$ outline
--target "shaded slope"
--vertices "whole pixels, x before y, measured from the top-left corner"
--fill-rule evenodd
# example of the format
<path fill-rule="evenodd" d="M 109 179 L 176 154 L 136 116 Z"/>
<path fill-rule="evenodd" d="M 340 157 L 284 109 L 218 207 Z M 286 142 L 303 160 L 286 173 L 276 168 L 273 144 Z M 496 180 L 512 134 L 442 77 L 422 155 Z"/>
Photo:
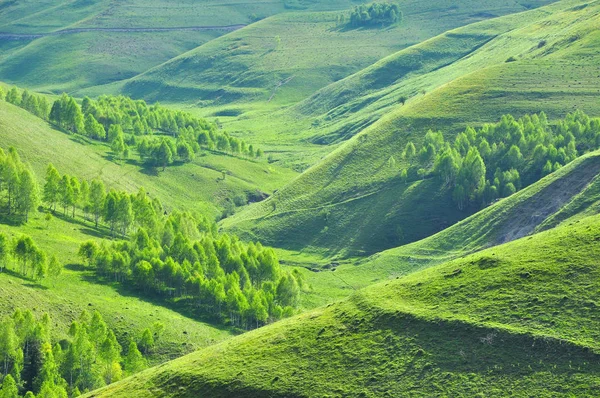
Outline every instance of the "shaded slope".
<path fill-rule="evenodd" d="M 596 2 L 584 8 L 572 8 L 577 2 L 563 2 L 521 15 L 500 18 L 520 23 L 507 33 L 487 41 L 472 53 L 456 62 L 406 82 L 444 82 L 443 76 L 456 79 L 423 96 L 409 100 L 407 105 L 388 113 L 353 139 L 343 145 L 267 201 L 253 206 L 224 223 L 224 227 L 262 239 L 273 245 L 296 249 L 306 248 L 347 255 L 375 252 L 419 240 L 443 229 L 466 217 L 470 214 L 457 211 L 451 203 L 449 191 L 441 189 L 440 182 L 433 180 L 417 181 L 407 186 L 401 182 L 399 171 L 387 164 L 391 156 L 398 160 L 408 141 L 420 142 L 428 128 L 441 128 L 448 139 L 467 124 L 475 124 L 496 120 L 501 114 L 513 113 L 517 116 L 527 112 L 547 111 L 552 118 L 562 117 L 576 107 L 594 115 L 600 115 L 600 104 L 597 100 L 600 84 L 597 78 L 597 53 L 588 51 L 599 38 L 595 27 L 600 21 L 600 5 Z M 460 30 L 430 43 L 442 47 L 458 36 Z M 528 56 L 516 62 L 506 63 L 509 55 L 522 53 Z M 465 28 L 470 32 L 489 25 L 482 24 Z M 371 117 L 369 107 L 360 112 L 361 117 Z M 541 38 L 548 38 L 547 45 L 538 48 Z M 579 39 L 571 40 L 575 33 Z"/>
<path fill-rule="evenodd" d="M 596 263 L 595 241 L 600 235 L 599 218 L 591 217 L 574 226 L 561 228 L 543 233 L 357 292 L 346 300 L 298 317 L 269 326 L 195 353 L 93 393 L 88 396 L 134 397 L 246 396 L 302 397 L 330 395 L 357 396 L 398 396 L 415 394 L 453 396 L 571 396 L 599 396 L 598 320 L 593 309 L 600 297 L 595 286 L 600 270 Z"/>

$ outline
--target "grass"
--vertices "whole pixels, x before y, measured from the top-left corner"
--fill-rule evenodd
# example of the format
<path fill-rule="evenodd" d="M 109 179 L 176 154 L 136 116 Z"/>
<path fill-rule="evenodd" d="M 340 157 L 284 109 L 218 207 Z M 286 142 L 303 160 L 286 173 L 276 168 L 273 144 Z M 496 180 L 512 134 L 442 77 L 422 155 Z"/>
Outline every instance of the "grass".
<path fill-rule="evenodd" d="M 600 17 L 600 5 L 594 3 L 585 8 L 573 8 L 581 1 L 566 1 L 523 13 L 482 22 L 458 29 L 399 53 L 327 89 L 312 99 L 339 105 L 331 111 L 331 126 L 319 125 L 318 137 L 326 136 L 339 126 L 340 131 L 353 131 L 349 123 L 363 124 L 358 135 L 338 147 L 267 201 L 254 205 L 223 222 L 223 228 L 286 249 L 311 251 L 326 256 L 361 256 L 423 239 L 469 216 L 471 212 L 459 212 L 450 203 L 450 193 L 433 180 L 425 180 L 406 185 L 400 181 L 398 169 L 387 165 L 392 155 L 397 161 L 408 140 L 419 143 L 427 129 L 441 129 L 449 140 L 466 125 L 477 125 L 498 120 L 501 114 L 511 113 L 518 117 L 525 113 L 544 111 L 554 120 L 577 108 L 593 116 L 600 115 L 597 98 L 600 89 L 596 55 L 588 50 L 599 40 L 595 28 Z M 423 66 L 408 74 L 401 66 L 411 62 Z M 412 92 L 406 106 L 397 105 L 400 95 Z M 389 72 L 399 70 L 398 81 L 390 85 Z M 345 115 L 348 107 L 360 104 L 352 116 Z M 518 62 L 505 63 L 509 55 L 517 55 Z M 295 135 L 308 139 L 300 127 Z M 306 109 L 319 109 L 306 103 Z M 540 40 L 546 40 L 546 45 L 539 47 Z"/>
<path fill-rule="evenodd" d="M 598 396 L 598 318 L 594 312 L 600 298 L 595 286 L 600 270 L 596 263 L 596 241 L 600 235 L 599 219 L 597 215 L 571 225 L 548 231 L 356 292 L 348 299 L 285 321 L 228 340 L 92 393 L 87 396 L 180 397 L 201 395 L 220 396 L 403 396 L 416 394 L 427 396 Z"/>

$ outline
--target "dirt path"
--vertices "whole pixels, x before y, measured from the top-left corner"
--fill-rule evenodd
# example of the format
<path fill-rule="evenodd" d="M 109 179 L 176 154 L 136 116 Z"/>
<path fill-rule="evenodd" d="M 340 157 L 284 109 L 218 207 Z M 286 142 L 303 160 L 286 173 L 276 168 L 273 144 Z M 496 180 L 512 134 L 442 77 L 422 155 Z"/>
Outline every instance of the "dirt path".
<path fill-rule="evenodd" d="M 55 36 L 91 32 L 118 32 L 122 33 L 141 32 L 160 32 L 183 31 L 208 31 L 215 30 L 232 31 L 240 29 L 247 25 L 239 24 L 238 25 L 218 26 L 202 26 L 180 27 L 158 27 L 136 28 L 77 28 L 65 29 L 53 32 L 45 33 L 26 34 L 6 33 L 0 33 L 0 40 L 28 40 L 51 36 Z"/>

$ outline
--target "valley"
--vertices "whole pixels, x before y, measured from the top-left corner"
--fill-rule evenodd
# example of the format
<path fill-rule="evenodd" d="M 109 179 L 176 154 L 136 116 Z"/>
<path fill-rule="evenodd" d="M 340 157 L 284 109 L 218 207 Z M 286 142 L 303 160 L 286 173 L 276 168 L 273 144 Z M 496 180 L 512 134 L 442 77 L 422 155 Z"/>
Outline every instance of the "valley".
<path fill-rule="evenodd" d="M 288 397 L 483 396 L 598 397 L 597 241 L 600 235 L 600 70 L 599 55 L 600 1 L 571 0 L 403 1 L 295 0 L 257 1 L 17 0 L 0 5 L 0 397 Z"/>

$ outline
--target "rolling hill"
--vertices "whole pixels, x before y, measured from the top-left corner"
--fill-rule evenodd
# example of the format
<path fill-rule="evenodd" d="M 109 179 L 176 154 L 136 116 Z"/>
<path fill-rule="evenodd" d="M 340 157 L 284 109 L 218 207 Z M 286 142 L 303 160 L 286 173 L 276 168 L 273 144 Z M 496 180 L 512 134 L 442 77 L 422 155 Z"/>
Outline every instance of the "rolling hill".
<path fill-rule="evenodd" d="M 599 271 L 595 263 L 595 242 L 600 232 L 597 216 L 582 220 L 574 225 L 561 227 L 356 292 L 346 300 L 226 341 L 87 395 L 91 397 L 131 397 L 248 396 L 301 397 L 330 395 L 357 396 L 394 396 L 414 394 L 456 396 L 596 396 L 598 383 L 598 321 L 594 311 L 598 297 L 594 282 Z"/>
<path fill-rule="evenodd" d="M 268 16 L 291 10 L 331 10 L 348 8 L 352 2 L 345 0 L 329 2 L 287 0 L 271 1 L 181 1 L 176 4 L 162 0 L 145 1 L 131 0 L 115 2 L 107 0 L 82 0 L 72 1 L 6 1 L 0 7 L 0 47 L 3 51 L 0 57 L 0 80 L 37 90 L 56 93 L 105 84 L 130 78 L 231 31 Z"/>
<path fill-rule="evenodd" d="M 53 128 L 46 122 L 11 104 L 0 100 L 0 130 L 2 134 L 1 146 L 5 149 L 12 146 L 18 150 L 24 160 L 32 164 L 34 170 L 40 181 L 44 178 L 46 167 L 51 162 L 62 173 L 67 173 L 89 180 L 97 177 L 103 180 L 108 187 L 135 193 L 142 186 L 154 197 L 159 198 L 170 210 L 183 209 L 208 215 L 217 216 L 227 201 L 231 201 L 238 194 L 249 198 L 259 195 L 269 194 L 297 175 L 295 172 L 262 162 L 249 160 L 206 152 L 192 163 L 173 167 L 159 173 L 150 173 L 139 165 L 132 163 L 111 161 L 109 145 L 88 141 L 82 136 L 69 135 Z"/>
<path fill-rule="evenodd" d="M 453 224 L 469 215 L 452 208 L 449 191 L 440 189 L 440 182 L 428 179 L 407 186 L 401 183 L 400 174 L 387 166 L 391 156 L 398 160 L 408 141 L 420 142 L 428 129 L 441 129 L 448 140 L 467 126 L 497 120 L 501 114 L 511 113 L 518 117 L 524 113 L 544 111 L 554 120 L 575 109 L 582 109 L 593 115 L 600 115 L 596 99 L 599 91 L 595 54 L 585 50 L 596 43 L 600 4 L 564 1 L 540 9 L 496 19 L 462 28 L 398 54 L 398 59 L 392 58 L 381 62 L 379 74 L 372 70 L 361 76 L 388 76 L 392 66 L 408 62 L 414 55 L 428 57 L 431 52 L 438 54 L 451 43 L 468 54 L 454 62 L 425 74 L 409 74 L 390 87 L 406 84 L 439 84 L 438 88 L 409 100 L 405 106 L 396 105 L 380 117 L 368 106 L 356 114 L 377 120 L 266 201 L 252 206 L 223 223 L 224 228 L 288 249 L 316 251 L 330 255 L 337 253 L 347 256 L 369 254 L 422 239 Z M 418 47 L 439 46 L 438 50 L 426 52 Z M 360 77 L 356 79 L 348 78 L 350 82 L 362 82 Z M 506 62 L 513 55 L 516 62 Z M 377 86 L 377 79 L 371 78 L 371 82 Z M 473 47 L 473 53 L 463 49 Z M 391 95 L 397 97 L 406 90 Z M 365 92 L 359 87 L 356 92 Z"/>

